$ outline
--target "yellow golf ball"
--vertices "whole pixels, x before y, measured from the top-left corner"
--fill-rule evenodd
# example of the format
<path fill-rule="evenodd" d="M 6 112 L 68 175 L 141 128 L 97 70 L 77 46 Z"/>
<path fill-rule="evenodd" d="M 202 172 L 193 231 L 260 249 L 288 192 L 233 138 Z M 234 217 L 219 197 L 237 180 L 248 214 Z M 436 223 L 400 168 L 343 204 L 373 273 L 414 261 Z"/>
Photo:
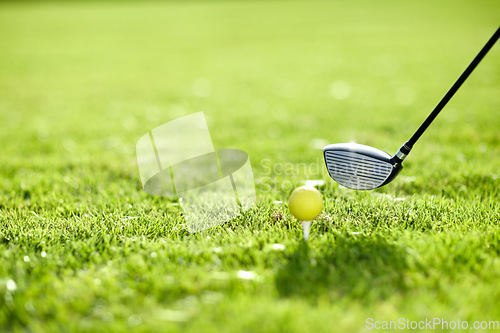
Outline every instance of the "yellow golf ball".
<path fill-rule="evenodd" d="M 295 189 L 290 196 L 288 204 L 291 214 L 300 221 L 311 221 L 317 217 L 321 212 L 323 207 L 323 203 L 322 196 L 319 191 L 315 188 L 311 186 L 302 186 Z"/>

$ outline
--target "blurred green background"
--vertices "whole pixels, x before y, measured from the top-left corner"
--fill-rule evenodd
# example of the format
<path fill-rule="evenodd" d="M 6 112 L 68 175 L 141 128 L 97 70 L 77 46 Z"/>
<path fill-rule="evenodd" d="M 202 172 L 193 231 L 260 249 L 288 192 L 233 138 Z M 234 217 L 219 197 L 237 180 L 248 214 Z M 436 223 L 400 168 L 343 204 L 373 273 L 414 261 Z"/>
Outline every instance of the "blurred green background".
<path fill-rule="evenodd" d="M 399 179 L 387 187 L 368 193 L 342 190 L 325 173 L 320 148 L 329 143 L 356 141 L 393 153 L 409 138 L 500 24 L 500 1 L 494 0 L 358 1 L 34 1 L 0 2 L 0 331 L 119 331 L 132 327 L 178 331 L 330 331 L 335 327 L 343 331 L 362 331 L 368 315 L 393 321 L 403 315 L 417 319 L 431 315 L 474 320 L 499 319 L 499 210 L 500 46 L 494 47 L 414 148 Z M 176 118 L 204 110 L 215 148 L 241 148 L 249 153 L 257 183 L 258 208 L 231 224 L 191 236 L 174 227 L 183 224 L 178 202 L 151 197 L 142 192 L 135 154 L 136 141 L 151 129 Z M 313 227 L 310 248 L 299 245 L 300 231 L 284 205 L 273 202 L 286 199 L 291 188 L 306 179 L 324 180 L 325 211 Z"/>
<path fill-rule="evenodd" d="M 134 143 L 147 130 L 177 117 L 201 110 L 205 111 L 216 147 L 236 146 L 249 152 L 255 163 L 264 158 L 297 162 L 308 161 L 320 155 L 318 148 L 311 150 L 311 140 L 321 139 L 328 143 L 356 140 L 392 152 L 412 134 L 497 27 L 500 15 L 498 1 L 421 1 L 417 3 L 379 2 L 307 2 L 197 1 L 191 2 L 43 2 L 3 3 L 0 14 L 1 118 L 4 147 L 3 157 L 11 161 L 22 158 L 46 160 L 46 153 L 63 163 L 72 160 L 100 161 L 134 166 Z M 446 160 L 447 145 L 465 146 L 459 151 L 466 155 L 483 142 L 494 150 L 497 143 L 498 99 L 492 98 L 498 91 L 498 51 L 495 47 L 425 136 L 409 162 L 421 165 L 425 151 L 436 150 L 436 158 Z M 341 97 L 335 99 L 335 83 L 340 81 Z M 345 86 L 349 96 L 341 96 Z M 449 152 L 455 157 L 457 148 Z"/>

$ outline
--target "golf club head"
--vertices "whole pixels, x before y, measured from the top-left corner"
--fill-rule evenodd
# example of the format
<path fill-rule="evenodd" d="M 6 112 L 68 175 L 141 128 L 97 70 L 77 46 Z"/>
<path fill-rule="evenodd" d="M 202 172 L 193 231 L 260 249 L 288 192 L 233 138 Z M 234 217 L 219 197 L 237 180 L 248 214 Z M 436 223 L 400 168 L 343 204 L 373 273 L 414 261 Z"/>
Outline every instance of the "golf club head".
<path fill-rule="evenodd" d="M 358 190 L 371 190 L 382 186 L 392 181 L 399 173 L 403 167 L 401 160 L 392 157 L 387 153 L 375 148 L 355 143 L 342 143 L 338 144 L 332 144 L 323 148 L 324 157 L 329 176 L 341 185 L 348 188 Z"/>

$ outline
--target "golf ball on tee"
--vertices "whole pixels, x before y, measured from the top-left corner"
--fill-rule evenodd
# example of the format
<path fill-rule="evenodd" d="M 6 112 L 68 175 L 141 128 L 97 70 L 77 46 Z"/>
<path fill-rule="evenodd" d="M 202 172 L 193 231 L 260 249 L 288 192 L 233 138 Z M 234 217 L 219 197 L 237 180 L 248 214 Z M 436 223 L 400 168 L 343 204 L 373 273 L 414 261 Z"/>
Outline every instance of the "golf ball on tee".
<path fill-rule="evenodd" d="M 311 186 L 302 186 L 295 189 L 291 194 L 289 198 L 289 209 L 292 215 L 300 221 L 311 221 L 315 219 L 321 212 L 323 207 L 323 203 L 322 196 L 319 191 L 315 188 Z"/>

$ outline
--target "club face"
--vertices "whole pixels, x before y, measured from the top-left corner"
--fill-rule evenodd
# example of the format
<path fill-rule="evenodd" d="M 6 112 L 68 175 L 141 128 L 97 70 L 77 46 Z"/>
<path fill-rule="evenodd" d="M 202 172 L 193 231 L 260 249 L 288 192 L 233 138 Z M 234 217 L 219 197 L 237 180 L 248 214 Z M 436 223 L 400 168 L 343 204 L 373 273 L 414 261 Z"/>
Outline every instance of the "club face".
<path fill-rule="evenodd" d="M 357 190 L 369 190 L 377 188 L 386 184 L 393 180 L 402 169 L 402 164 L 393 162 L 390 155 L 376 148 L 354 143 L 342 143 L 329 145 L 323 148 L 324 155 L 326 166 L 330 176 L 341 185 L 345 187 Z"/>

